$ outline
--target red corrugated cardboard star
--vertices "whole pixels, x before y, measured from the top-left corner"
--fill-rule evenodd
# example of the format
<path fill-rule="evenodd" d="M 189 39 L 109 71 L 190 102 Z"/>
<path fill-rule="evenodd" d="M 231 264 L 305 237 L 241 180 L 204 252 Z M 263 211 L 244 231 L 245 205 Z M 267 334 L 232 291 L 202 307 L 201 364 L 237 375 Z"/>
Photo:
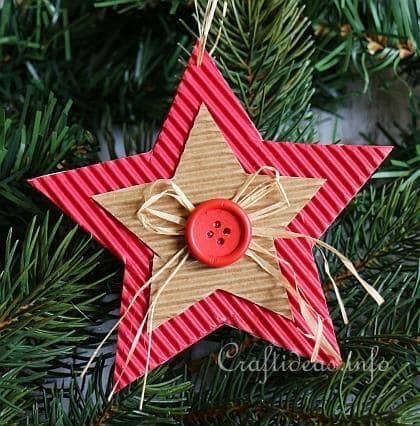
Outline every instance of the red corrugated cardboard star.
<path fill-rule="evenodd" d="M 341 145 L 317 145 L 264 141 L 208 54 L 204 54 L 202 65 L 197 66 L 195 48 L 154 148 L 150 152 L 73 170 L 35 178 L 29 182 L 45 195 L 124 262 L 125 266 L 121 305 L 121 315 L 125 312 L 134 295 L 150 275 L 153 253 L 132 231 L 110 214 L 92 198 L 97 195 L 163 179 L 173 178 L 189 134 L 201 105 L 206 106 L 227 143 L 246 173 L 254 173 L 262 166 L 275 167 L 282 176 L 309 178 L 325 180 L 320 189 L 287 226 L 287 230 L 319 238 L 389 153 L 390 147 L 345 146 Z M 309 358 L 313 352 L 314 340 L 308 337 L 310 331 L 299 310 L 298 302 L 293 294 L 289 294 L 292 319 L 224 290 L 215 290 L 174 317 L 163 322 L 154 330 L 149 369 L 155 368 L 223 325 L 235 327 Z M 312 251 L 314 246 L 308 239 L 276 239 L 277 255 L 286 261 L 280 268 L 285 278 L 291 283 L 298 280 L 302 291 L 323 322 L 325 336 L 332 348 L 339 353 L 333 327 L 319 279 Z M 147 346 L 145 335 L 140 341 L 129 364 L 125 366 L 127 355 L 134 337 L 149 305 L 149 291 L 145 289 L 119 326 L 114 377 L 119 378 L 118 388 L 122 388 L 144 374 Z M 341 361 L 321 349 L 316 360 L 337 366 Z"/>

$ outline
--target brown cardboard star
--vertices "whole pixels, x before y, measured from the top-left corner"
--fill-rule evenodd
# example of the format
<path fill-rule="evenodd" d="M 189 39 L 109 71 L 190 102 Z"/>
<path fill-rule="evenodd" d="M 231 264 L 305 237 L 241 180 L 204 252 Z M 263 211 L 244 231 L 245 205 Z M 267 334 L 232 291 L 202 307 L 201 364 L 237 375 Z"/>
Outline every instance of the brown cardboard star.
<path fill-rule="evenodd" d="M 291 319 L 291 313 L 286 290 L 287 282 L 279 270 L 278 278 L 266 273 L 254 260 L 245 255 L 235 263 L 223 268 L 214 268 L 207 266 L 192 258 L 188 259 L 159 297 L 153 319 L 153 327 L 157 326 L 182 312 L 217 289 L 227 291 Z M 248 177 L 229 147 L 206 107 L 202 106 L 187 141 L 173 180 L 182 190 L 195 206 L 204 201 L 214 198 L 232 199 Z M 137 217 L 137 212 L 143 202 L 143 194 L 154 184 L 154 192 L 159 191 L 159 185 L 164 183 L 159 181 L 96 195 L 92 198 L 136 235 L 154 251 L 153 274 L 186 243 L 183 236 L 171 236 L 158 234 L 146 229 Z M 281 177 L 281 183 L 287 195 L 289 206 L 285 202 L 280 190 L 273 191 L 246 213 L 251 213 L 275 203 L 283 202 L 283 206 L 276 215 L 250 222 L 253 227 L 281 228 L 287 226 L 324 183 L 324 179 Z M 171 199 L 165 198 L 160 200 L 154 208 L 163 211 L 182 216 L 186 216 L 186 211 Z M 151 301 L 154 297 L 170 272 L 169 270 L 151 284 Z M 273 240 L 264 239 L 253 236 L 253 240 L 272 253 L 276 253 Z M 272 180 L 272 176 L 258 175 L 251 187 Z M 278 269 L 277 260 L 267 255 L 262 255 L 267 262 Z"/>

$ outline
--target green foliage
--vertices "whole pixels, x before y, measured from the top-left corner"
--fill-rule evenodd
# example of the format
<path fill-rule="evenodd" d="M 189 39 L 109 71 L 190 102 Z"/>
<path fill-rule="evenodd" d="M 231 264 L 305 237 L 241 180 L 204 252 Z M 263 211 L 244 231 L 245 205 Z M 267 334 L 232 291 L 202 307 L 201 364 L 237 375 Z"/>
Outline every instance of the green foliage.
<path fill-rule="evenodd" d="M 143 10 L 151 7 L 151 8 L 166 4 L 170 5 L 170 13 L 174 13 L 180 10 L 178 6 L 188 4 L 193 2 L 188 2 L 188 0 L 98 0 L 94 5 L 99 8 L 111 7 L 123 13 L 130 10 L 135 9 Z"/>
<path fill-rule="evenodd" d="M 143 411 L 139 410 L 141 382 L 127 387 L 116 395 L 109 401 L 107 396 L 112 388 L 112 374 L 109 374 L 109 366 L 99 359 L 90 377 L 81 381 L 75 372 L 68 387 L 62 388 L 45 389 L 43 400 L 39 399 L 35 404 L 30 422 L 33 426 L 48 426 L 98 425 L 159 424 L 177 424 L 175 418 L 183 416 L 188 412 L 187 397 L 191 384 L 182 380 L 182 376 L 174 377 L 168 377 L 168 369 L 160 369 L 149 375 L 145 395 L 145 402 Z M 64 409 L 65 401 L 68 401 L 68 409 Z M 108 374 L 108 379 L 104 385 L 104 378 Z"/>
<path fill-rule="evenodd" d="M 399 132 L 400 136 L 398 139 L 392 136 L 383 124 L 379 126 L 382 132 L 387 138 L 390 143 L 396 147 L 388 166 L 381 171 L 376 173 L 374 177 L 378 179 L 386 179 L 405 178 L 406 184 L 416 184 L 417 180 L 420 176 L 420 132 L 419 128 L 420 116 L 420 96 L 411 96 L 409 108 L 411 119 L 407 129 L 402 127 L 399 123 L 394 122 L 394 126 Z"/>
<path fill-rule="evenodd" d="M 357 424 L 410 424 L 418 418 L 418 409 L 419 397 L 406 364 L 401 364 L 396 360 L 387 364 L 383 363 L 383 370 L 376 371 L 373 380 L 370 371 L 354 372 L 348 371 L 351 367 L 346 365 L 333 374 L 324 374 L 313 379 L 303 378 L 295 381 L 291 380 L 285 385 L 282 393 L 283 405 L 286 407 L 280 418 L 286 422 L 292 420 L 303 420 L 303 423 L 316 422 L 320 425 L 335 422 L 348 425 Z M 290 416 L 287 412 L 288 406 L 291 401 L 297 409 Z"/>
<path fill-rule="evenodd" d="M 228 1 L 228 12 L 223 22 L 221 36 L 215 56 L 231 86 L 240 99 L 256 125 L 266 139 L 303 141 L 311 138 L 310 115 L 309 107 L 312 94 L 312 69 L 310 62 L 313 50 L 312 41 L 306 34 L 309 23 L 303 16 L 303 9 L 297 1 L 275 0 L 252 2 L 245 1 Z M 220 6 L 213 25 L 209 42 L 209 49 L 214 45 L 220 25 L 222 11 Z"/>
<path fill-rule="evenodd" d="M 401 363 L 409 363 L 415 374 L 415 360 L 418 353 L 418 330 L 420 314 L 416 308 L 420 299 L 420 276 L 418 267 L 416 271 L 405 273 L 399 267 L 394 271 L 384 274 L 378 279 L 382 295 L 386 301 L 379 307 L 372 303 L 366 303 L 366 296 L 360 288 L 350 283 L 342 287 L 341 291 L 346 308 L 351 314 L 348 325 L 339 326 L 342 322 L 339 317 L 338 309 L 333 310 L 342 344 L 349 350 L 368 351 L 375 347 L 380 355 L 388 358 L 397 357 Z"/>
<path fill-rule="evenodd" d="M 108 277 L 98 272 L 92 274 L 101 256 L 101 251 L 90 252 L 87 238 L 77 235 L 77 227 L 67 233 L 63 228 L 61 219 L 51 225 L 48 214 L 40 224 L 34 219 L 28 228 L 22 242 L 13 239 L 12 229 L 6 239 L 2 244 L 2 253 L 0 279 L 0 344 L 2 348 L 0 355 L 0 372 L 3 377 L 0 387 L 2 405 L 0 412 L 5 418 L 0 417 L 0 423 L 6 424 L 8 402 L 18 399 L 18 405 L 24 405 L 22 398 L 36 383 L 40 383 L 57 360 L 73 351 L 73 347 L 89 339 L 86 327 L 95 325 L 100 317 L 99 299 L 103 294 L 103 285 Z M 14 376 L 16 390 L 8 384 Z"/>
<path fill-rule="evenodd" d="M 219 3 L 207 46 L 209 51 L 215 44 L 223 20 L 220 40 L 214 56 L 231 86 L 265 138 L 279 140 L 307 140 L 313 137 L 311 125 L 310 100 L 313 93 L 312 83 L 312 69 L 310 62 L 313 50 L 312 41 L 306 34 L 309 23 L 302 15 L 303 9 L 296 0 L 291 1 L 281 0 L 269 0 L 256 2 L 227 0 L 228 14 L 222 19 L 223 1 Z M 164 2 L 129 0 L 111 0 L 96 3 L 101 7 L 115 7 L 122 13 L 136 8 L 143 10 L 153 6 L 159 7 L 164 14 L 183 11 L 186 5 L 183 1 L 177 0 Z M 189 19 L 186 23 L 194 33 L 197 25 Z M 199 1 L 201 13 L 205 10 L 206 0 Z M 165 4 L 170 4 L 170 9 L 166 8 Z"/>
<path fill-rule="evenodd" d="M 149 13 L 120 15 L 110 10 L 96 9 L 92 0 L 37 1 L 33 0 L 18 3 L 11 0 L 5 0 L 0 19 L 0 57 L 3 63 L 0 78 L 0 106 L 17 111 L 23 110 L 21 92 L 26 85 L 32 85 L 45 92 L 53 91 L 62 102 L 73 99 L 73 120 L 96 136 L 107 141 L 112 155 L 114 143 L 112 132 L 113 126 L 128 127 L 134 136 L 127 140 L 129 151 L 137 151 L 145 147 L 143 131 L 146 127 L 150 133 L 165 115 L 178 77 L 178 58 L 180 50 L 176 42 L 185 43 L 184 35 L 175 33 L 177 18 L 168 14 L 159 17 Z"/>
<path fill-rule="evenodd" d="M 25 408 L 29 408 L 30 404 L 27 398 L 31 388 L 25 387 L 24 381 L 20 378 L 19 374 L 23 367 L 22 367 L 18 369 L 15 368 L 2 373 L 0 380 L 0 421 L 5 425 L 12 425 L 17 423 L 18 419 L 24 419 L 26 413 Z"/>
<path fill-rule="evenodd" d="M 420 256 L 420 238 L 419 191 L 407 185 L 405 181 L 398 181 L 380 188 L 371 187 L 359 194 L 348 210 L 348 214 L 342 217 L 331 230 L 332 237 L 329 242 L 348 256 L 355 264 L 358 269 L 365 271 L 375 276 L 379 273 L 394 270 L 397 265 L 401 265 L 405 270 L 414 270 L 417 266 L 417 261 Z M 339 261 L 330 258 L 331 270 L 335 273 L 342 268 Z M 347 278 L 352 275 L 344 272 L 343 279 Z"/>
<path fill-rule="evenodd" d="M 343 350 L 346 361 L 339 370 L 331 369 L 319 365 L 312 369 L 308 369 L 309 362 L 260 342 L 249 344 L 237 340 L 238 346 L 234 347 L 231 342 L 218 353 L 217 358 L 213 356 L 206 358 L 197 374 L 199 387 L 193 395 L 191 412 L 182 420 L 187 424 L 343 424 L 414 424 L 419 417 L 418 407 L 419 399 L 414 375 L 410 363 L 397 356 L 388 357 L 378 350 L 376 346 L 360 345 L 361 351 L 354 345 L 344 344 Z M 217 366 L 216 359 L 223 363 L 224 371 Z M 263 362 L 266 362 L 266 372 L 263 371 Z"/>
<path fill-rule="evenodd" d="M 26 222 L 28 215 L 37 214 L 42 214 L 42 210 L 37 202 L 33 202 L 33 194 L 26 183 L 26 179 L 65 168 L 69 168 L 86 163 L 89 152 L 95 149 L 95 145 L 90 134 L 76 125 L 68 125 L 68 115 L 71 105 L 70 100 L 62 109 L 58 107 L 56 98 L 50 94 L 43 106 L 39 108 L 39 100 L 32 94 L 32 90 L 28 90 L 24 99 L 22 109 L 19 113 L 6 115 L 5 110 L 0 110 L 0 225 L 15 223 L 20 219 Z"/>
<path fill-rule="evenodd" d="M 417 1 L 369 0 L 305 0 L 301 2 L 305 7 L 299 16 L 299 24 L 304 28 L 307 24 L 300 18 L 303 14 L 312 22 L 313 41 L 308 38 L 308 34 L 300 35 L 297 26 L 287 27 L 289 15 L 276 13 L 276 8 L 281 6 L 281 1 L 262 1 L 252 2 L 227 0 L 228 12 L 224 21 L 228 23 L 221 39 L 222 47 L 217 53 L 224 59 L 231 57 L 226 63 L 220 62 L 225 67 L 224 71 L 232 86 L 255 119 L 261 120 L 260 128 L 265 133 L 264 120 L 248 106 L 260 110 L 259 102 L 249 102 L 258 96 L 263 103 L 275 102 L 250 89 L 258 84 L 254 81 L 246 81 L 252 71 L 258 70 L 259 77 L 265 79 L 264 70 L 268 71 L 267 81 L 275 87 L 275 80 L 287 92 L 292 91 L 303 98 L 302 104 L 290 102 L 290 106 L 303 113 L 306 99 L 305 95 L 310 92 L 312 76 L 315 92 L 311 102 L 317 107 L 330 110 L 348 94 L 348 84 L 358 79 L 363 80 L 363 90 L 366 91 L 372 78 L 387 70 L 392 70 L 398 78 L 404 75 L 406 84 L 412 88 L 419 84 L 419 63 L 420 35 L 419 26 L 420 6 Z M 105 0 L 96 2 L 96 7 L 111 8 L 121 13 L 136 10 L 157 10 L 160 15 L 177 13 L 183 16 L 185 7 L 193 3 L 186 0 Z M 304 67 L 299 73 L 304 82 L 291 88 L 287 83 L 290 76 L 276 77 L 275 71 L 284 71 L 294 57 L 295 63 Z M 214 41 L 220 21 L 220 8 L 212 36 Z M 285 2 L 290 9 L 297 8 L 297 2 Z M 290 49 L 278 42 L 285 39 L 289 40 Z M 264 41 L 252 49 L 255 39 Z M 307 59 L 311 59 L 312 65 L 306 69 Z M 282 35 L 275 31 L 279 28 L 283 28 Z M 286 49 L 287 53 L 286 60 L 282 55 Z M 285 139 L 280 131 L 278 138 Z M 299 49 L 292 49 L 295 42 Z M 383 82 L 389 85 L 389 77 Z M 282 101 L 287 104 L 288 100 L 283 97 Z M 261 70 L 258 65 L 264 63 Z M 243 89 L 237 88 L 240 83 Z M 269 67 L 270 60 L 273 68 Z M 198 3 L 205 4 L 204 0 Z"/>
<path fill-rule="evenodd" d="M 342 97 L 348 83 L 357 78 L 362 78 L 364 83 L 364 91 L 366 91 L 372 76 L 392 68 L 397 76 L 403 73 L 409 76 L 414 84 L 418 84 L 418 72 L 420 45 L 419 21 L 420 17 L 420 3 L 416 1 L 372 0 L 333 0 L 305 0 L 307 16 L 311 19 L 316 43 L 316 52 L 314 56 L 314 79 L 317 95 L 314 100 L 316 106 L 326 109 L 331 101 L 337 101 Z"/>

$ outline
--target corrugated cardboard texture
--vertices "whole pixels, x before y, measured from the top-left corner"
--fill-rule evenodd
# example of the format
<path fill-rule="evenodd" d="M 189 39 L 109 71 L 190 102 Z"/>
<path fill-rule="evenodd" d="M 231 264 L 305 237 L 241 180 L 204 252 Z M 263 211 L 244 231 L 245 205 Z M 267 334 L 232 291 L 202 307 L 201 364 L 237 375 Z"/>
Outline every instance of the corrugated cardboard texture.
<path fill-rule="evenodd" d="M 277 279 L 271 276 L 247 256 L 243 256 L 240 260 L 224 268 L 212 268 L 190 258 L 179 271 L 161 294 L 157 303 L 153 320 L 154 327 L 177 315 L 199 300 L 216 290 L 223 290 L 244 298 L 291 319 L 291 312 L 285 287 L 287 283 L 280 271 Z M 222 135 L 206 107 L 202 105 L 190 134 L 175 174 L 174 180 L 194 205 L 213 198 L 221 198 L 232 199 L 248 177 L 244 171 Z M 153 272 L 157 270 L 171 258 L 185 244 L 184 237 L 172 236 L 158 234 L 145 229 L 136 214 L 143 202 L 143 191 L 154 184 L 145 184 L 94 196 L 95 200 L 133 232 L 154 251 Z M 291 206 L 286 204 L 279 190 L 273 191 L 246 212 L 251 213 L 273 204 L 283 201 L 283 206 L 275 215 L 252 222 L 253 227 L 284 228 L 314 195 L 325 181 L 318 179 L 282 177 L 281 181 Z M 166 197 L 158 202 L 153 208 L 181 216 L 187 217 L 188 212 L 173 199 Z M 160 276 L 151 286 L 151 295 L 152 301 L 162 284 L 170 273 L 170 269 Z M 271 252 L 275 253 L 274 241 L 253 237 L 258 244 Z M 249 190 L 261 183 L 274 180 L 272 176 L 258 175 Z M 164 181 L 155 185 L 154 193 L 159 193 L 165 189 Z M 262 256 L 277 269 L 277 262 L 268 256 Z"/>

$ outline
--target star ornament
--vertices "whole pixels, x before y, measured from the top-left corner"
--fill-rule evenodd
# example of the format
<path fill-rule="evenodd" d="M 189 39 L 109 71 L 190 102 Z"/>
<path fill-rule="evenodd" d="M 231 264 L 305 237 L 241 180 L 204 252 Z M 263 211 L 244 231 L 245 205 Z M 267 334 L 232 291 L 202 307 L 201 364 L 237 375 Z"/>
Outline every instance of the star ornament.
<path fill-rule="evenodd" d="M 316 355 L 316 361 L 336 366 L 341 364 L 338 345 L 313 256 L 313 238 L 320 238 L 329 226 L 390 152 L 390 147 L 319 145 L 264 141 L 208 54 L 204 54 L 202 64 L 197 66 L 197 45 L 193 52 L 155 146 L 150 152 L 33 179 L 29 182 L 125 263 L 125 268 L 121 300 L 121 321 L 119 325 L 114 376 L 118 390 L 145 374 L 148 355 L 148 339 L 145 331 L 126 362 L 134 339 L 149 309 L 171 270 L 170 268 L 135 298 L 141 287 L 184 246 L 188 247 L 189 257 L 160 293 L 153 319 L 153 342 L 150 348 L 149 370 L 154 369 L 223 325 L 229 325 L 308 358 L 314 353 L 314 335 L 302 310 L 298 294 L 303 294 L 311 309 L 321 321 L 324 341 Z M 148 227 L 140 220 L 139 211 L 147 198 L 167 190 L 172 181 L 193 207 L 190 211 L 170 197 L 161 197 L 152 209 L 181 219 L 180 227 L 183 231 L 175 235 L 164 235 L 152 231 L 156 216 Z M 237 199 L 237 191 L 255 176 L 247 191 L 270 184 L 274 178 L 272 173 L 258 173 L 262 167 L 266 170 L 276 170 L 280 175 L 278 188 L 249 207 L 246 201 Z M 306 235 L 311 238 L 260 238 L 257 230 L 266 227 Z M 210 266 L 211 262 L 224 262 L 235 249 L 241 255 L 230 264 Z M 267 266 L 265 270 L 252 258 L 255 247 Z M 261 216 L 271 204 L 279 206 L 277 214 Z M 268 267 L 279 274 L 267 273 Z"/>

